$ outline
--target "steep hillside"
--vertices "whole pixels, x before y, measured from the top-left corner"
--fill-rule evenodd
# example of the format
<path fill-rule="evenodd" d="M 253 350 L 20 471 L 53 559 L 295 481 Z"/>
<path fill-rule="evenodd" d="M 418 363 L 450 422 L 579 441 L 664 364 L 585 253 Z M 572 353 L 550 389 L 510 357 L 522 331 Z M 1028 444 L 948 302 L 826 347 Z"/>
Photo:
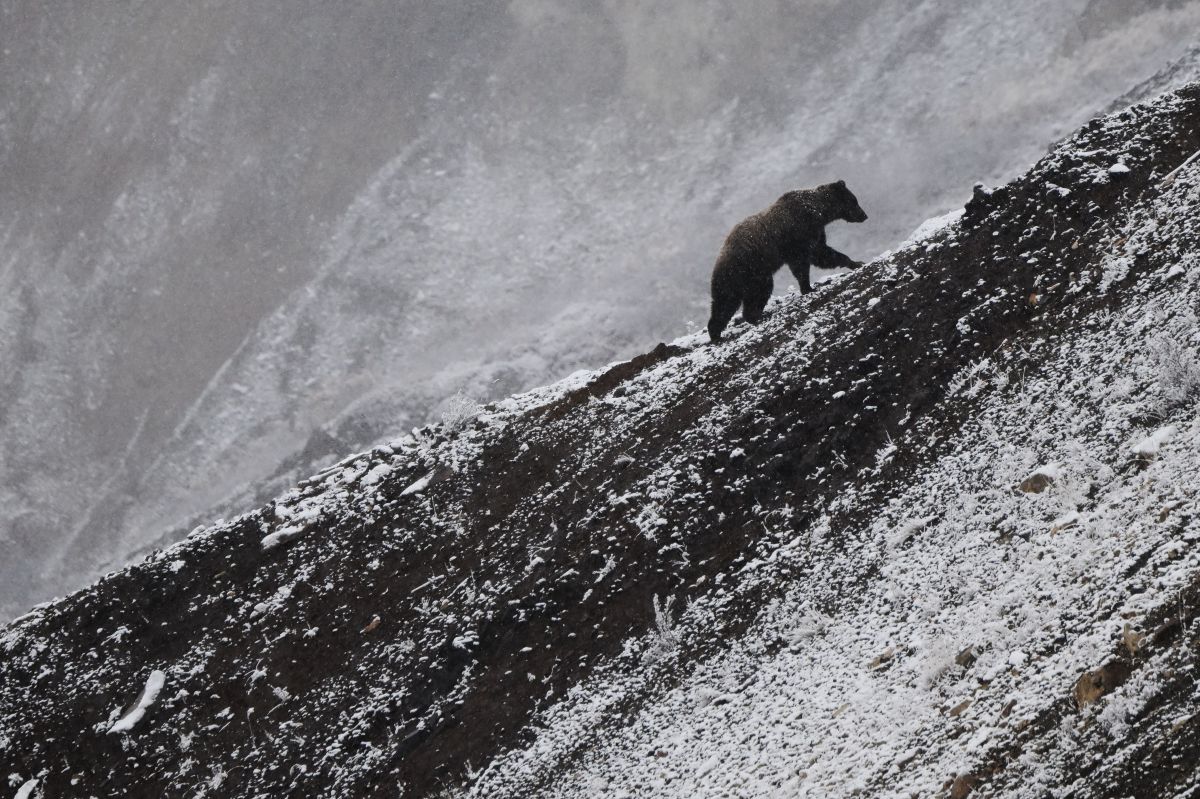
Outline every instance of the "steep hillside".
<path fill-rule="evenodd" d="M 1180 168 L 1200 147 L 1200 83 L 1086 125 L 1022 176 L 890 254 L 808 296 L 783 296 L 767 321 L 714 348 L 694 334 L 613 366 L 475 410 L 461 403 L 443 423 L 338 463 L 255 512 L 213 526 L 68 598 L 37 609 L 0 633 L 0 770 L 17 796 L 590 796 L 1186 796 L 1195 791 L 1200 732 L 1195 655 L 1200 642 L 1200 532 L 1194 466 L 1199 456 L 1200 157 Z"/>
<path fill-rule="evenodd" d="M 154 3 L 6 0 L 0 9 L 0 443 L 0 619 L 77 588 L 205 520 L 256 504 L 328 463 L 429 421 L 456 390 L 489 401 L 622 357 L 703 320 L 706 270 L 730 224 L 788 189 L 845 177 L 870 203 L 871 220 L 840 244 L 857 257 L 870 257 L 928 217 L 962 204 L 974 180 L 1006 181 L 1133 83 L 1146 79 L 1195 44 L 1200 0 L 1008 0 L 765 0 L 751 4 L 736 0 L 432 2 L 369 0 L 335 6 L 322 0 L 158 0 Z"/>

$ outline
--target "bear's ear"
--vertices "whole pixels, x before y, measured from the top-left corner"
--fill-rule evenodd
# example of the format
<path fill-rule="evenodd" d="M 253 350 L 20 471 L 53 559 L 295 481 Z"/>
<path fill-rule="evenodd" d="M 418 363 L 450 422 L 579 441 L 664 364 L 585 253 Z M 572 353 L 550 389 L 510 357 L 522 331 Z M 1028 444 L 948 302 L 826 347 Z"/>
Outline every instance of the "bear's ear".
<path fill-rule="evenodd" d="M 835 185 L 841 188 L 845 188 L 846 185 L 844 180 L 839 180 L 837 181 L 836 181 Z"/>

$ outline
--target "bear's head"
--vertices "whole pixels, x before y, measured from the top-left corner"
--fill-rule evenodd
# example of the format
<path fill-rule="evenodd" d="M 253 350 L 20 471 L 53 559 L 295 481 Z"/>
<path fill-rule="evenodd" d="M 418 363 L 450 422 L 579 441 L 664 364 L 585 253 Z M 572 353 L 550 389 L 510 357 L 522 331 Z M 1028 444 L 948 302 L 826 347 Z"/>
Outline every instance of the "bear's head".
<path fill-rule="evenodd" d="M 822 185 L 819 189 L 825 201 L 823 204 L 828 211 L 828 218 L 833 219 L 840 219 L 854 223 L 860 223 L 866 221 L 868 217 L 855 196 L 848 188 L 843 180 L 839 180 L 833 183 Z"/>

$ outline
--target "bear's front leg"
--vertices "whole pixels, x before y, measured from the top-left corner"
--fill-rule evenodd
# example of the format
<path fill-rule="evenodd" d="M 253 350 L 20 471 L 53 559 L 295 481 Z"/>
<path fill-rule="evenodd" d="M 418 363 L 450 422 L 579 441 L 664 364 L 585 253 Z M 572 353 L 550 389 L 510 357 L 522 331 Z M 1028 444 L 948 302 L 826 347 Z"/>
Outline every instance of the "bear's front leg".
<path fill-rule="evenodd" d="M 862 266 L 862 262 L 853 260 L 848 256 L 826 245 L 821 245 L 813 249 L 813 263 L 823 268 L 846 268 L 855 269 Z"/>

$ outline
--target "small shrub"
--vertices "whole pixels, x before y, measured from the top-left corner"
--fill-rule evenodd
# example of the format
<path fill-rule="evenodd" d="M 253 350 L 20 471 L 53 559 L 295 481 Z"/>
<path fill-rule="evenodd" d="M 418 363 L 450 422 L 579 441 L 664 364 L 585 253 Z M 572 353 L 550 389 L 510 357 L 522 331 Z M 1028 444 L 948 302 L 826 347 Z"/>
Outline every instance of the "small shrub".
<path fill-rule="evenodd" d="M 1156 369 L 1157 388 L 1160 404 L 1160 410 L 1164 413 L 1195 403 L 1200 397 L 1200 363 L 1193 349 L 1171 337 L 1161 336 L 1151 341 L 1150 354 Z"/>
<path fill-rule="evenodd" d="M 451 434 L 463 429 L 474 421 L 480 415 L 481 407 L 475 400 L 459 391 L 448 400 L 442 418 L 447 433 Z"/>
<path fill-rule="evenodd" d="M 668 597 L 665 602 L 660 603 L 658 595 L 654 595 L 652 603 L 655 617 L 655 625 L 651 632 L 651 642 L 644 654 L 645 662 L 649 664 L 657 663 L 670 657 L 678 647 L 680 642 L 679 634 L 674 628 L 674 622 L 672 616 L 674 597 Z"/>

